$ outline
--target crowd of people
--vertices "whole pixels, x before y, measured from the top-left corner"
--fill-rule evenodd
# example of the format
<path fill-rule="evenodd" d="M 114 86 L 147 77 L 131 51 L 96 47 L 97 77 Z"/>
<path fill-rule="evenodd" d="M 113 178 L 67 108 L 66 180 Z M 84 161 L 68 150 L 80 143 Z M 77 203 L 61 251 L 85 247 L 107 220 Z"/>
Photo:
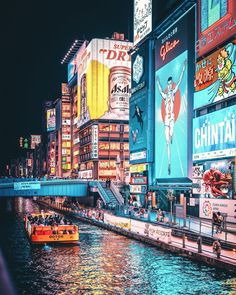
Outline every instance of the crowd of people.
<path fill-rule="evenodd" d="M 48 226 L 69 225 L 73 225 L 72 221 L 70 219 L 66 219 L 63 215 L 55 214 L 47 214 L 42 210 L 40 215 L 36 215 L 32 216 L 30 213 L 27 217 L 31 225 L 44 226 Z"/>

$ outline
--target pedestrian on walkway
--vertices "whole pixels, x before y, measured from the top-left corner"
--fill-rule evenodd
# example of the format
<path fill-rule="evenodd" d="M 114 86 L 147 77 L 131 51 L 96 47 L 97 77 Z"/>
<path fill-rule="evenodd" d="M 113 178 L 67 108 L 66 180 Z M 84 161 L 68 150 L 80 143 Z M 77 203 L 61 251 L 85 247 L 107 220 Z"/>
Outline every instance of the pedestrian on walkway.
<path fill-rule="evenodd" d="M 222 231 L 223 216 L 222 216 L 220 212 L 217 212 L 218 224 L 218 232 L 221 233 Z"/>
<path fill-rule="evenodd" d="M 198 253 L 202 253 L 202 238 L 200 235 L 197 239 L 198 251 Z"/>
<path fill-rule="evenodd" d="M 217 240 L 213 242 L 213 254 L 214 252 L 217 256 L 217 259 L 220 259 L 221 251 L 221 245 L 219 240 Z"/>

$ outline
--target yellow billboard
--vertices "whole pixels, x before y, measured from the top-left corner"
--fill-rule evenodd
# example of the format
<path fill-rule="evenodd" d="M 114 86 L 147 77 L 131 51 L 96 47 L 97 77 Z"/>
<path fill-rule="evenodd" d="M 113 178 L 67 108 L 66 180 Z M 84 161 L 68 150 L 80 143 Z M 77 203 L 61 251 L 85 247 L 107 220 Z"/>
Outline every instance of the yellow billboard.
<path fill-rule="evenodd" d="M 82 125 L 88 121 L 94 119 L 118 119 L 129 120 L 129 99 L 131 91 L 131 59 L 128 53 L 131 47 L 132 43 L 124 41 L 100 39 L 93 39 L 88 45 L 84 53 L 78 61 L 78 126 Z"/>

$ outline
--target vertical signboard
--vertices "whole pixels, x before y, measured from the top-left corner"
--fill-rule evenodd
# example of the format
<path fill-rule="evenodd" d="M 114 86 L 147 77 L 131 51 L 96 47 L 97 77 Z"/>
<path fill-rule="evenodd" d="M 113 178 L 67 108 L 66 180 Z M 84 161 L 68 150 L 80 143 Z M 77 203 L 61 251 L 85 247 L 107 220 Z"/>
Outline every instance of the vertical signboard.
<path fill-rule="evenodd" d="M 93 125 L 92 128 L 92 153 L 91 158 L 93 159 L 98 158 L 98 125 Z"/>
<path fill-rule="evenodd" d="M 131 59 L 128 52 L 132 45 L 130 42 L 98 39 L 93 39 L 89 44 L 81 58 L 78 67 L 78 126 L 82 125 L 88 121 L 94 119 L 113 119 L 128 120 L 129 112 L 129 99 L 131 90 Z"/>
<path fill-rule="evenodd" d="M 194 104 L 194 109 L 199 108 L 212 103 L 217 102 L 225 98 L 227 98 L 236 94 L 236 39 L 235 41 L 230 42 L 223 47 L 217 50 L 212 54 L 205 58 L 199 61 L 196 65 L 196 69 L 194 85 L 195 85 Z"/>
<path fill-rule="evenodd" d="M 53 109 L 48 109 L 47 112 L 47 130 L 48 132 L 51 131 L 55 130 L 56 126 L 56 115 L 55 108 L 51 108 Z"/>
<path fill-rule="evenodd" d="M 193 8 L 182 17 L 157 39 L 156 44 L 156 51 L 155 60 L 156 64 L 155 81 L 155 154 L 156 161 L 155 166 L 155 175 L 157 179 L 166 178 L 182 178 L 191 177 L 190 173 L 191 149 L 191 126 L 193 83 L 191 79 L 193 75 L 194 53 L 194 39 L 195 33 L 194 29 L 195 9 Z"/>
<path fill-rule="evenodd" d="M 146 149 L 147 147 L 147 93 L 146 88 L 135 93 L 132 97 L 130 101 L 130 152 L 132 153 L 139 150 Z"/>
<path fill-rule="evenodd" d="M 139 42 L 148 34 L 152 31 L 152 0 L 134 0 L 134 24 L 133 22 L 134 30 L 134 45 L 135 45 Z"/>
<path fill-rule="evenodd" d="M 196 51 L 199 57 L 206 54 L 206 53 L 215 48 L 231 37 L 235 35 L 236 31 L 236 0 L 198 0 L 199 13 L 197 14 L 199 15 L 198 39 L 196 43 Z"/>

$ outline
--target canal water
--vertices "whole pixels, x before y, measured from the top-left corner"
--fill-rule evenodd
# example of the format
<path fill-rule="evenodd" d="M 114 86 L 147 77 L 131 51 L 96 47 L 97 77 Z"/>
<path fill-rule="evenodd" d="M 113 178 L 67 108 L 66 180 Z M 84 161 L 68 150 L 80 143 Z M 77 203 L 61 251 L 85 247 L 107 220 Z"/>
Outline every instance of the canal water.
<path fill-rule="evenodd" d="M 236 294 L 236 278 L 226 272 L 209 267 L 203 264 L 193 262 L 185 258 L 161 251 L 155 248 L 94 226 L 75 221 L 79 225 L 80 233 L 80 240 L 77 246 L 31 246 L 24 230 L 23 217 L 26 212 L 31 212 L 40 210 L 39 206 L 30 199 L 16 198 L 14 199 L 4 199 L 0 201 L 0 245 L 13 282 L 19 294 L 33 295 L 70 294 L 106 295 L 115 294 L 120 295 L 124 294 L 155 295 L 196 294 L 217 295 Z"/>

